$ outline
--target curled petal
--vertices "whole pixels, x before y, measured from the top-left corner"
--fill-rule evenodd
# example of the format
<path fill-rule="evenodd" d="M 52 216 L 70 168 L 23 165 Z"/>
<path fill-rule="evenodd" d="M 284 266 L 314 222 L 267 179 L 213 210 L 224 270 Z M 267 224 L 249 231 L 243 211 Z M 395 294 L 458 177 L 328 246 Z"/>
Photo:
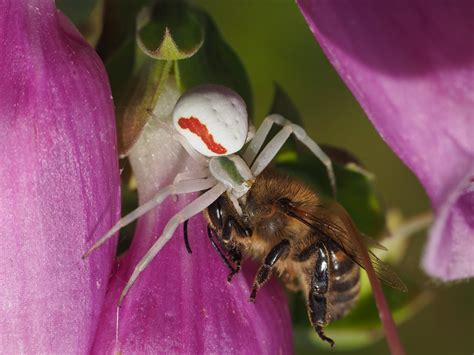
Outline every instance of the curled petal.
<path fill-rule="evenodd" d="M 113 105 L 105 71 L 93 49 L 89 47 L 66 18 L 55 9 L 53 1 L 8 0 L 0 2 L 0 54 L 0 139 L 2 146 L 0 153 L 0 285 L 0 336 L 1 352 L 10 354 L 21 353 L 87 353 L 91 346 L 103 302 L 115 246 L 110 244 L 88 260 L 81 260 L 81 255 L 91 243 L 107 230 L 119 213 L 119 183 Z"/>
<path fill-rule="evenodd" d="M 439 274 L 448 280 L 450 275 L 455 275 L 466 278 L 474 276 L 474 261 L 473 263 L 474 249 L 474 185 L 471 180 L 474 175 L 474 168 L 448 198 L 448 202 L 439 209 L 438 217 L 431 231 L 431 238 L 427 247 L 423 262 L 424 269 L 433 274 Z"/>
<path fill-rule="evenodd" d="M 473 226 L 465 216 L 473 209 L 474 203 L 471 192 L 462 192 L 472 190 L 474 163 L 474 98 L 472 94 L 474 79 L 474 54 L 472 42 L 474 8 L 469 0 L 450 2 L 437 1 L 428 3 L 420 0 L 406 0 L 397 2 L 305 0 L 296 1 L 316 38 L 329 59 L 353 93 L 382 137 L 416 175 L 420 180 L 430 197 L 437 216 L 437 221 L 431 233 L 424 264 L 426 271 L 432 276 L 446 281 L 474 276 L 474 256 L 472 249 L 474 234 Z M 434 264 L 431 257 L 443 254 L 443 263 Z M 454 203 L 453 196 L 458 200 L 463 203 Z M 461 254 L 453 250 L 465 250 Z"/>
<path fill-rule="evenodd" d="M 93 350 L 97 354 L 117 352 L 130 353 L 200 353 L 213 354 L 290 353 L 292 349 L 291 324 L 284 292 L 275 280 L 264 285 L 254 305 L 248 301 L 256 268 L 247 263 L 243 265 L 243 272 L 230 283 L 226 281 L 228 270 L 208 240 L 205 223 L 201 214 L 190 219 L 188 232 L 193 254 L 187 254 L 183 240 L 181 225 L 170 241 L 160 252 L 138 279 L 127 295 L 119 313 L 118 330 L 116 326 L 116 307 L 119 295 L 138 261 L 161 233 L 165 225 L 172 216 L 194 199 L 196 195 L 180 195 L 175 201 L 171 198 L 139 220 L 132 246 L 125 256 L 118 262 L 118 270 L 109 287 L 106 307 L 102 315 L 100 327 Z M 143 204 L 162 186 L 172 183 L 174 176 L 186 167 L 192 171 L 196 167 L 185 151 L 158 125 L 158 120 L 171 120 L 171 111 L 179 96 L 177 89 L 170 83 L 159 99 L 157 116 L 150 120 L 129 155 L 137 180 L 140 199 Z"/>

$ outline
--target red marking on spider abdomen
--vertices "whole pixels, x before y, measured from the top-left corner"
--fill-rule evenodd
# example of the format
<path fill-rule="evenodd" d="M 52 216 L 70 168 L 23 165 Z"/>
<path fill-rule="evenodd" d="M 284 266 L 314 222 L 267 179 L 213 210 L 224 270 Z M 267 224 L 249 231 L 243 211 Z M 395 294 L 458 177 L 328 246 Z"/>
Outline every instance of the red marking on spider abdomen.
<path fill-rule="evenodd" d="M 209 150 L 217 154 L 224 154 L 228 151 L 223 146 L 215 142 L 212 134 L 210 134 L 206 126 L 207 125 L 202 124 L 199 119 L 192 116 L 188 118 L 180 118 L 178 121 L 179 126 L 184 129 L 189 129 L 193 133 L 200 137 L 203 142 L 205 143 Z"/>

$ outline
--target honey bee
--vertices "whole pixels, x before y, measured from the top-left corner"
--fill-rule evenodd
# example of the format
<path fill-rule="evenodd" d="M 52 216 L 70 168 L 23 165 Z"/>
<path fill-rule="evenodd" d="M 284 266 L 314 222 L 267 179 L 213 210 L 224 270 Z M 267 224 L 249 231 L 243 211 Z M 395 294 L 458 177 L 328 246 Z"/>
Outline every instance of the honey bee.
<path fill-rule="evenodd" d="M 334 341 L 324 334 L 323 328 L 330 323 L 346 315 L 356 303 L 360 288 L 360 269 L 364 264 L 354 241 L 354 236 L 359 232 L 345 210 L 335 202 L 323 202 L 318 194 L 302 182 L 274 170 L 266 169 L 261 175 L 257 176 L 250 190 L 239 201 L 242 212 L 238 213 L 231 200 L 224 194 L 208 207 L 204 214 L 208 222 L 208 237 L 230 271 L 228 282 L 240 271 L 243 258 L 251 258 L 262 263 L 256 276 L 250 296 L 250 301 L 254 302 L 258 291 L 269 279 L 273 274 L 277 274 L 288 289 L 295 291 L 302 291 L 305 296 L 309 320 L 320 338 L 334 347 Z M 377 277 L 388 285 L 401 290 L 405 290 L 405 285 L 391 269 L 373 254 L 369 252 Z M 191 252 L 187 236 L 187 227 L 185 223 L 184 236 L 187 249 Z M 369 238 L 365 237 L 368 244 L 377 244 Z"/>

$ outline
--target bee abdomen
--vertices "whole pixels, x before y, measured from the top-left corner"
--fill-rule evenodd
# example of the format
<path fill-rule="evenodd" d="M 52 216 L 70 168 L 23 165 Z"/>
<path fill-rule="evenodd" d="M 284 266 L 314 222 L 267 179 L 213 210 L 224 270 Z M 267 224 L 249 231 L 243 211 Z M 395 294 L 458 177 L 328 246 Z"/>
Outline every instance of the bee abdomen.
<path fill-rule="evenodd" d="M 339 319 L 348 313 L 352 309 L 356 302 L 360 291 L 360 269 L 355 263 L 352 269 L 342 277 L 333 277 L 330 284 L 331 285 L 328 300 L 332 310 L 331 320 L 335 320 Z"/>
<path fill-rule="evenodd" d="M 331 321 L 333 321 L 343 317 L 356 304 L 360 289 L 360 267 L 339 248 L 333 247 L 331 251 L 330 289 L 328 295 L 328 302 L 331 306 Z"/>
<path fill-rule="evenodd" d="M 345 254 L 339 249 L 338 251 L 331 250 L 331 275 L 336 278 L 340 278 L 343 277 L 349 273 L 353 273 L 354 269 L 358 268 L 357 264 L 354 263 L 352 259 Z"/>

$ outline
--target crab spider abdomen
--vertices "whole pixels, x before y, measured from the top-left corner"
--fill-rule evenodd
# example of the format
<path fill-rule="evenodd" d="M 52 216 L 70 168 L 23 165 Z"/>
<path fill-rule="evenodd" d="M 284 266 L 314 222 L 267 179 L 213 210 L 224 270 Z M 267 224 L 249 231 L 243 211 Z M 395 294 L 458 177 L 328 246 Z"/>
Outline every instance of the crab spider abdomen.
<path fill-rule="evenodd" d="M 248 132 L 248 117 L 245 102 L 236 92 L 226 87 L 218 85 L 200 85 L 187 92 L 178 100 L 173 113 L 173 122 L 177 131 L 186 138 L 192 147 L 205 156 L 216 156 L 229 155 L 238 152 L 244 145 Z"/>

